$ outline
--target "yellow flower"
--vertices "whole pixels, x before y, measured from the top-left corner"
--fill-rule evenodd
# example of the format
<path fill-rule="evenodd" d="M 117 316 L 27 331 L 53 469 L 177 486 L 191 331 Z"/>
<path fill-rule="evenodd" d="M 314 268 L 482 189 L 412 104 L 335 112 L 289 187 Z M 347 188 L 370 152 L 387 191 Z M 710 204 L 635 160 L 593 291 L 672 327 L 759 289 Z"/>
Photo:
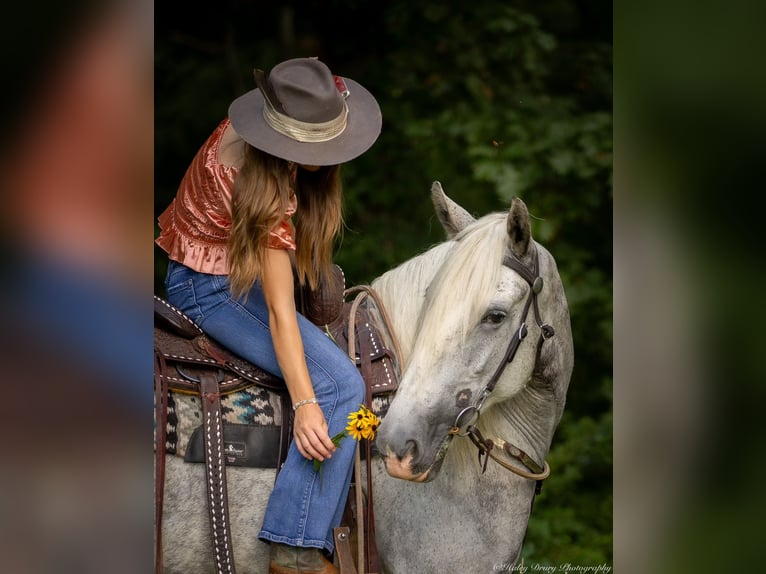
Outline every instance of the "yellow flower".
<path fill-rule="evenodd" d="M 332 442 L 338 447 L 342 439 L 349 436 L 357 440 L 365 439 L 369 440 L 373 440 L 379 426 L 380 422 L 377 416 L 369 409 L 365 405 L 360 405 L 360 410 L 348 414 L 348 423 L 346 427 L 343 431 L 332 437 Z M 317 460 L 313 460 L 315 470 L 319 470 L 321 466 L 321 462 Z"/>
<path fill-rule="evenodd" d="M 376 432 L 379 425 L 379 421 L 376 415 L 366 407 L 360 404 L 360 410 L 350 414 L 348 418 L 349 421 L 345 431 L 351 436 L 357 440 L 364 438 L 368 440 L 373 440 Z"/>
<path fill-rule="evenodd" d="M 361 439 L 363 435 L 362 434 L 364 427 L 361 422 L 357 422 L 351 421 L 347 426 L 345 430 L 348 435 L 357 440 Z"/>
<path fill-rule="evenodd" d="M 367 426 L 367 427 L 362 430 L 362 437 L 368 440 L 373 440 L 375 436 L 379 424 L 376 416 L 374 421 L 371 420 Z"/>

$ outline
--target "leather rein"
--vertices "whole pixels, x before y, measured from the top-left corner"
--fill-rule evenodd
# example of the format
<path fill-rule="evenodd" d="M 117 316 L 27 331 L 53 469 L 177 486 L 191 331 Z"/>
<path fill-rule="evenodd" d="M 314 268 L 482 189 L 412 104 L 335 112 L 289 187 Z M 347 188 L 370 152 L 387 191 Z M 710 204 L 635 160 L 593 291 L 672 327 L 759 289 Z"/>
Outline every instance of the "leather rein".
<path fill-rule="evenodd" d="M 495 387 L 508 364 L 512 362 L 521 343 L 527 335 L 527 318 L 530 308 L 533 309 L 535 321 L 541 331 L 537 346 L 537 357 L 539 358 L 543 342 L 555 334 L 553 327 L 543 322 L 540 316 L 537 296 L 543 290 L 543 279 L 538 273 L 538 255 L 536 249 L 531 270 L 512 254 L 507 255 L 503 261 L 503 265 L 517 272 L 531 287 L 522 313 L 520 325 L 512 337 L 501 362 L 484 388 L 474 405 L 469 406 L 460 411 L 449 434 L 454 436 L 469 437 L 479 451 L 479 462 L 484 473 L 489 457 L 506 469 L 526 479 L 538 481 L 538 490 L 542 480 L 549 476 L 550 468 L 547 462 L 540 464 L 519 448 L 501 439 L 484 437 L 477 427 L 483 405 Z M 494 454 L 493 450 L 498 450 L 522 463 L 531 473 L 518 468 L 506 462 Z"/>

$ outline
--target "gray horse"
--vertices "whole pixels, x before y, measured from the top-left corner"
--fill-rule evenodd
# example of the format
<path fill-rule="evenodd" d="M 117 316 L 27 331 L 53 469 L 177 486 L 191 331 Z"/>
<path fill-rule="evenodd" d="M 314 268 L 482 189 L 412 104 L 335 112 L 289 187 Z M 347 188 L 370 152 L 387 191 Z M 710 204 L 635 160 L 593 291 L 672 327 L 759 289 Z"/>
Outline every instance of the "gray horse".
<path fill-rule="evenodd" d="M 491 214 L 477 220 L 445 195 L 437 181 L 432 188 L 432 200 L 449 239 L 386 273 L 373 282 L 389 314 L 402 351 L 404 372 L 398 391 L 386 413 L 375 444 L 383 456 L 374 460 L 373 473 L 377 542 L 386 574 L 455 574 L 509 571 L 518 560 L 535 491 L 535 477 L 540 477 L 555 429 L 562 415 L 573 364 L 573 347 L 566 299 L 553 256 L 531 238 L 527 206 L 515 198 L 508 213 Z M 166 573 L 212 572 L 210 533 L 205 506 L 204 468 L 168 455 L 163 533 Z M 238 572 L 261 574 L 268 570 L 268 546 L 256 539 L 274 478 L 274 470 L 227 468 L 234 554 Z M 543 285 L 533 302 L 530 280 L 505 263 L 510 257 L 531 270 L 536 266 Z M 479 466 L 476 443 L 467 434 L 492 442 L 491 458 Z M 526 335 L 509 363 L 509 343 L 525 322 Z M 543 322 L 556 332 L 551 338 L 540 338 Z M 506 454 L 522 452 L 525 464 Z"/>

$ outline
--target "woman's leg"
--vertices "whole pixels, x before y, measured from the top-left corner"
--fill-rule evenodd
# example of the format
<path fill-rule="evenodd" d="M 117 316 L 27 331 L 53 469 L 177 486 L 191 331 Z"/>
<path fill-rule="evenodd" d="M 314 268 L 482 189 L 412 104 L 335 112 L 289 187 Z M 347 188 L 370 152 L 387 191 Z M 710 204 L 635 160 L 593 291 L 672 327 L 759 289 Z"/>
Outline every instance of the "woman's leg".
<path fill-rule="evenodd" d="M 356 443 L 347 437 L 329 460 L 324 462 L 319 473 L 315 472 L 312 462 L 302 457 L 293 443 L 290 448 L 286 461 L 280 472 L 268 505 L 260 537 L 265 540 L 297 546 L 323 548 L 331 552 L 334 545 L 332 528 L 339 525 L 351 478 Z M 262 292 L 256 284 L 245 303 L 233 301 L 225 277 L 197 273 L 177 264 L 172 264 L 168 271 L 167 288 L 169 302 L 185 312 L 203 328 L 207 334 L 237 354 L 276 376 L 281 376 L 268 325 L 268 314 Z M 330 437 L 345 429 L 349 413 L 358 409 L 364 398 L 364 384 L 355 366 L 341 349 L 322 330 L 298 314 L 306 361 L 316 397 L 328 423 Z M 292 413 L 283 413 L 284 418 Z"/>

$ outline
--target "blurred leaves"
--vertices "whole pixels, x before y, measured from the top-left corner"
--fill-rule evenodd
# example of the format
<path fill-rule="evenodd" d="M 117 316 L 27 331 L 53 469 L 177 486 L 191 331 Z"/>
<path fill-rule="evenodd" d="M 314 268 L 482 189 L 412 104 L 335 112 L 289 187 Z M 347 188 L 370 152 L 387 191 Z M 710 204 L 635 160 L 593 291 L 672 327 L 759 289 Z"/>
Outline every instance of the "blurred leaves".
<path fill-rule="evenodd" d="M 612 494 L 611 490 L 612 468 L 612 413 L 604 413 L 597 420 L 585 415 L 577 419 L 566 414 L 559 428 L 555 444 L 548 457 L 552 472 L 551 477 L 546 480 L 534 506 L 522 554 L 526 561 L 556 566 L 567 563 L 583 565 L 596 565 L 612 562 Z"/>

